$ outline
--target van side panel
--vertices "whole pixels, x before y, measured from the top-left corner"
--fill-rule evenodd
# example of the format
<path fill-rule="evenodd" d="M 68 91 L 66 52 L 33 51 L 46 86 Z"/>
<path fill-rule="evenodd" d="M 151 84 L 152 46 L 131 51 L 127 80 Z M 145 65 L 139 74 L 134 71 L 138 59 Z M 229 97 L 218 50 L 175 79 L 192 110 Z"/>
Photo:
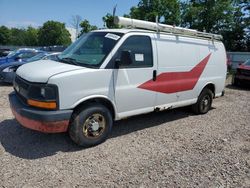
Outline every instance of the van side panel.
<path fill-rule="evenodd" d="M 59 92 L 60 109 L 73 109 L 79 104 L 85 100 L 94 96 L 102 97 L 108 99 L 114 106 L 116 113 L 116 119 L 120 119 L 126 117 L 138 114 L 149 112 L 159 107 L 161 109 L 172 108 L 194 104 L 203 88 L 208 84 L 212 83 L 215 87 L 215 96 L 220 96 L 225 86 L 226 72 L 226 54 L 223 44 L 219 42 L 208 40 L 177 36 L 165 34 L 148 34 L 152 39 L 154 66 L 150 68 L 128 69 L 82 69 L 58 74 L 51 77 L 48 83 L 58 84 Z M 140 98 L 134 97 L 130 93 L 121 91 L 119 95 L 116 95 L 116 89 L 124 89 L 124 82 L 120 82 L 117 75 L 120 75 L 122 80 L 128 80 L 128 71 L 138 71 L 132 78 L 134 84 L 130 84 L 133 82 L 126 82 L 126 87 L 133 88 L 135 96 L 141 93 Z M 123 41 L 122 39 L 105 61 L 109 61 Z M 137 106 L 144 101 L 150 101 L 152 105 L 144 105 L 142 108 Z M 142 70 L 150 69 L 147 77 Z M 118 110 L 117 105 L 118 100 L 123 101 Z M 156 70 L 156 80 L 152 79 L 154 70 Z"/>
<path fill-rule="evenodd" d="M 183 91 L 178 93 L 178 100 L 180 101 L 184 101 L 192 99 L 197 99 L 203 88 L 208 84 L 213 84 L 215 88 L 215 95 L 221 95 L 225 85 L 226 73 L 226 59 L 224 47 L 222 43 L 216 42 L 210 41 L 212 40 L 207 40 L 193 39 L 192 41 L 196 42 L 198 49 L 195 49 L 198 51 L 197 56 L 198 60 L 194 63 L 192 63 L 191 67 L 187 67 L 187 69 L 192 69 L 192 65 L 194 67 L 203 60 L 207 57 L 207 63 L 204 68 L 200 76 L 199 77 L 197 82 L 192 90 Z M 185 48 L 189 48 L 193 49 L 191 44 L 190 47 L 186 46 Z M 191 39 L 187 39 L 184 41 L 189 40 Z"/>
<path fill-rule="evenodd" d="M 161 34 L 157 34 L 158 62 L 158 83 L 162 87 L 167 87 L 157 94 L 157 99 L 156 106 L 162 108 L 170 108 L 188 105 L 195 103 L 200 93 L 205 86 L 210 83 L 214 84 L 215 88 L 215 95 L 217 96 L 221 95 L 225 85 L 226 73 L 226 55 L 224 47 L 222 43 L 209 40 L 197 39 L 186 37 L 177 36 Z"/>
<path fill-rule="evenodd" d="M 220 42 L 207 41 L 203 41 L 204 43 L 200 47 L 200 58 L 204 57 L 207 53 L 211 53 L 211 55 L 209 61 L 202 74 L 195 88 L 194 88 L 197 94 L 197 98 L 203 87 L 210 83 L 214 84 L 215 88 L 215 94 L 216 96 L 221 95 L 222 91 L 224 90 L 226 77 L 226 68 L 227 70 L 226 63 L 226 53 L 223 44 Z"/>

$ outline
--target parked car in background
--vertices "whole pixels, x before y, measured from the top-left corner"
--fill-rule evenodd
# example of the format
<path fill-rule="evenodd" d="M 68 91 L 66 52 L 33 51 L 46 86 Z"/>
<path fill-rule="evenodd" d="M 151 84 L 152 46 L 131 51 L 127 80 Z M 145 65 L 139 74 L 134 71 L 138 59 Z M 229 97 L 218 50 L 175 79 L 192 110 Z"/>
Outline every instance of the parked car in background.
<path fill-rule="evenodd" d="M 231 59 L 229 55 L 227 55 L 227 70 L 229 73 L 232 69 L 232 63 Z"/>
<path fill-rule="evenodd" d="M 12 83 L 13 80 L 15 76 L 15 71 L 16 73 L 17 68 L 24 64 L 29 63 L 40 60 L 49 60 L 58 61 L 58 54 L 59 56 L 60 52 L 53 53 L 43 52 L 38 54 L 37 55 L 26 60 L 13 62 L 11 63 L 7 63 L 0 65 L 0 84 L 1 82 L 8 83 Z"/>
<path fill-rule="evenodd" d="M 233 76 L 232 81 L 232 85 L 239 86 L 237 85 L 244 84 L 249 84 L 250 86 L 250 59 L 249 59 L 242 64 L 240 64 L 236 70 L 235 74 Z"/>
<path fill-rule="evenodd" d="M 5 48 L 6 49 L 0 49 L 0 57 L 5 57 L 11 52 L 13 52 L 9 49 Z"/>
<path fill-rule="evenodd" d="M 60 52 L 64 51 L 67 47 L 67 46 L 56 45 L 54 46 L 48 46 L 40 47 L 39 50 L 50 52 Z"/>
<path fill-rule="evenodd" d="M 43 51 L 34 49 L 25 48 L 23 49 L 19 49 L 14 51 L 10 53 L 5 57 L 0 58 L 0 65 L 7 63 L 15 62 L 18 61 L 22 61 L 32 57 L 40 53 L 43 53 Z"/>

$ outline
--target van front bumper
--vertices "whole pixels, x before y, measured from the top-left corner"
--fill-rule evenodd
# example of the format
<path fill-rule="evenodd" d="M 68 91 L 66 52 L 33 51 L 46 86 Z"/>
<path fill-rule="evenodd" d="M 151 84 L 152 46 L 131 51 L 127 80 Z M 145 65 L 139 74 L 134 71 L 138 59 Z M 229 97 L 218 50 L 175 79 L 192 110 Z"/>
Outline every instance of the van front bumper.
<path fill-rule="evenodd" d="M 58 133 L 65 132 L 68 130 L 69 122 L 71 116 L 73 112 L 73 110 L 63 110 L 51 111 L 41 110 L 30 107 L 27 106 L 20 101 L 14 91 L 13 93 L 9 94 L 9 96 L 10 106 L 13 114 L 18 122 L 23 126 L 27 128 L 41 132 L 48 133 Z"/>

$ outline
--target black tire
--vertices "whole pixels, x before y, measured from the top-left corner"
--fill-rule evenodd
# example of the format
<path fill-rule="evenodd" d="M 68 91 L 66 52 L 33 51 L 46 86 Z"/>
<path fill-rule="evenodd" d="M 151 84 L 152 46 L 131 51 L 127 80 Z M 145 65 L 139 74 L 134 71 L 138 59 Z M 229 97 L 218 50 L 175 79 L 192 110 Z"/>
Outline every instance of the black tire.
<path fill-rule="evenodd" d="M 81 108 L 75 112 L 72 116 L 70 123 L 69 132 L 69 134 L 72 140 L 77 144 L 84 147 L 89 147 L 97 145 L 105 141 L 111 131 L 113 122 L 112 116 L 109 110 L 104 106 L 100 104 L 98 104 L 92 103 L 94 104 L 89 104 L 82 108 Z M 95 132 L 93 127 L 96 126 L 96 121 L 100 121 L 97 126 Z"/>
<path fill-rule="evenodd" d="M 195 114 L 205 114 L 211 109 L 213 97 L 213 94 L 211 90 L 207 88 L 205 88 L 205 90 L 204 88 L 198 98 L 197 102 L 193 105 L 192 104 L 192 108 Z"/>

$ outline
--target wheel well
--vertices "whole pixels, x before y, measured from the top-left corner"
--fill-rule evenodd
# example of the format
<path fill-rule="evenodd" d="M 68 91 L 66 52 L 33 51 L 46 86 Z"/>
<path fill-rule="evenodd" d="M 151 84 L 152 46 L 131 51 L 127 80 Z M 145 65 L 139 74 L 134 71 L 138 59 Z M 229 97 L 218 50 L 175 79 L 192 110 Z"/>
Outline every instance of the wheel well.
<path fill-rule="evenodd" d="M 206 88 L 210 89 L 212 91 L 213 95 L 214 98 L 215 96 L 215 85 L 211 83 L 209 84 L 208 84 L 202 89 L 204 90 Z"/>
<path fill-rule="evenodd" d="M 113 119 L 115 118 L 115 110 L 113 104 L 108 100 L 104 98 L 92 98 L 94 99 L 89 99 L 85 101 L 84 101 L 76 106 L 74 109 L 74 112 L 87 105 L 91 103 L 93 104 L 94 103 L 102 104 L 103 105 L 109 109 L 112 115 Z"/>

